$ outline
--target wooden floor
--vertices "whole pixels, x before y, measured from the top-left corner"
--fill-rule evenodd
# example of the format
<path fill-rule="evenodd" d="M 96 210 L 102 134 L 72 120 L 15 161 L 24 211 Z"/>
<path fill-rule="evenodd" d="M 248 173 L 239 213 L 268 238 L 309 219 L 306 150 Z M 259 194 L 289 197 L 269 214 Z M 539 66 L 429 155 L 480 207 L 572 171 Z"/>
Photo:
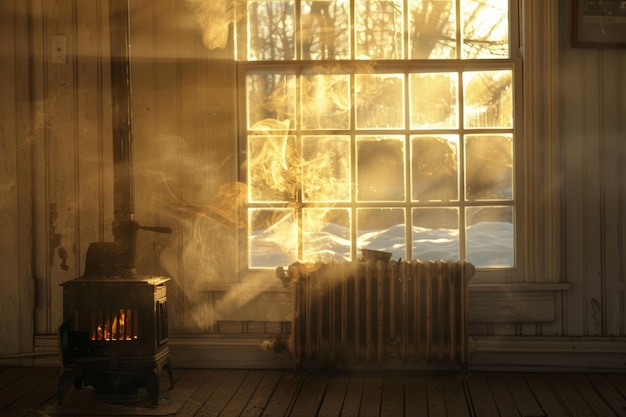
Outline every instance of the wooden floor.
<path fill-rule="evenodd" d="M 626 373 L 514 373 L 478 372 L 456 373 L 386 372 L 296 372 L 288 370 L 234 370 L 174 369 L 175 386 L 173 391 L 168 391 L 169 384 L 162 382 L 162 400 L 158 408 L 118 405 L 114 415 L 158 415 L 163 403 L 178 395 L 180 404 L 166 415 L 179 417 L 222 416 L 429 416 L 463 417 L 468 416 L 523 416 L 527 417 L 548 416 L 626 416 Z M 64 407 L 57 408 L 58 368 L 18 368 L 0 368 L 0 417 L 64 415 Z M 94 400 L 93 408 L 73 415 L 89 416 L 107 414 L 106 407 L 101 407 L 100 400 Z"/>

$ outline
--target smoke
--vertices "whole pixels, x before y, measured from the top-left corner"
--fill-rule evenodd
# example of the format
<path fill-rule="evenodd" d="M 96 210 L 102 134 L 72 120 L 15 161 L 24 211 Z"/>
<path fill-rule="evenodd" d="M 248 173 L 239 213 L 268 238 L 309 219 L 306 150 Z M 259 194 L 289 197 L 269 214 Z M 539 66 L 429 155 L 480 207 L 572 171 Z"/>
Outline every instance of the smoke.
<path fill-rule="evenodd" d="M 228 42 L 229 29 L 231 24 L 235 24 L 241 17 L 246 7 L 246 0 L 187 0 L 195 14 L 201 29 L 204 44 L 210 50 L 225 48 Z"/>

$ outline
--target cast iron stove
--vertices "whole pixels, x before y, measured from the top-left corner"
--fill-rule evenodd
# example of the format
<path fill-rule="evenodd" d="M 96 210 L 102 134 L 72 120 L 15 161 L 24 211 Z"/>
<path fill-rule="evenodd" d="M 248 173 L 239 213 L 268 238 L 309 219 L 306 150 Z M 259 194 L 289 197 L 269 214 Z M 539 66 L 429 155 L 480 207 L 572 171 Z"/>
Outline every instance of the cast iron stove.
<path fill-rule="evenodd" d="M 140 388 L 147 391 L 150 405 L 158 406 L 161 372 L 166 369 L 172 388 L 173 380 L 168 347 L 168 318 L 166 292 L 167 277 L 139 275 L 135 270 L 136 235 L 139 229 L 170 234 L 169 228 L 140 226 L 134 221 L 132 159 L 133 151 L 129 0 L 109 0 L 109 17 L 113 150 L 114 242 L 92 242 L 87 251 L 84 275 L 63 284 L 63 322 L 59 329 L 59 344 L 62 367 L 58 385 L 58 403 L 62 406 L 70 388 L 94 387 L 95 395 L 114 402 L 132 402 L 137 400 Z"/>

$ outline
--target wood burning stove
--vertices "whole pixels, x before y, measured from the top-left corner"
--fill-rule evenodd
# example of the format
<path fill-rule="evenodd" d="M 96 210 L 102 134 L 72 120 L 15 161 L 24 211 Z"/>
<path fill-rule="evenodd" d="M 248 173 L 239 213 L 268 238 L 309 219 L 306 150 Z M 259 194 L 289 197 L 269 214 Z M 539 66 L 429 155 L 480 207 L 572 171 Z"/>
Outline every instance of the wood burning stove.
<path fill-rule="evenodd" d="M 111 60 L 114 204 L 113 242 L 94 242 L 88 247 L 84 275 L 63 284 L 63 322 L 59 330 L 59 343 L 62 365 L 59 381 L 58 401 L 61 406 L 70 387 L 92 386 L 98 395 L 116 401 L 134 401 L 140 388 L 146 388 L 151 405 L 158 405 L 161 371 L 166 370 L 172 387 L 173 381 L 168 345 L 168 316 L 166 294 L 167 277 L 138 275 L 135 270 L 136 235 L 139 229 L 170 234 L 169 228 L 140 226 L 134 221 L 132 159 L 132 95 L 130 67 L 130 17 L 128 0 L 109 0 L 109 21 Z"/>
<path fill-rule="evenodd" d="M 168 337 L 168 319 L 165 282 L 170 278 L 151 276 L 84 276 L 63 284 L 63 299 L 64 321 L 59 333 L 63 368 L 59 380 L 58 402 L 61 406 L 70 387 L 92 386 L 98 396 L 115 401 L 136 400 L 139 388 L 145 387 L 151 405 L 158 406 L 161 372 L 167 370 L 172 387 L 173 380 L 167 343 Z"/>

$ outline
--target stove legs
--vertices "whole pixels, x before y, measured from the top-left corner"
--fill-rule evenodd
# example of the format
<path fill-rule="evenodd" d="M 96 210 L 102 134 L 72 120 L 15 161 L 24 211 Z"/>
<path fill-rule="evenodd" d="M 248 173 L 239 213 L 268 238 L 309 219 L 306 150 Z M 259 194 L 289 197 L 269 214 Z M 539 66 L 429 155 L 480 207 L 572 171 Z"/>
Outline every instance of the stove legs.
<path fill-rule="evenodd" d="M 109 399 L 115 401 L 115 384 L 121 380 L 136 381 L 135 388 L 145 387 L 151 407 L 157 407 L 159 402 L 161 376 L 163 369 L 167 372 L 170 384 L 169 390 L 173 389 L 174 380 L 168 353 L 161 355 L 153 361 L 125 364 L 118 364 L 109 363 L 105 366 L 101 363 L 97 366 L 93 366 L 88 362 L 75 364 L 62 370 L 58 382 L 58 405 L 62 407 L 72 384 L 77 391 L 84 385 L 93 385 L 96 390 L 106 392 Z"/>

